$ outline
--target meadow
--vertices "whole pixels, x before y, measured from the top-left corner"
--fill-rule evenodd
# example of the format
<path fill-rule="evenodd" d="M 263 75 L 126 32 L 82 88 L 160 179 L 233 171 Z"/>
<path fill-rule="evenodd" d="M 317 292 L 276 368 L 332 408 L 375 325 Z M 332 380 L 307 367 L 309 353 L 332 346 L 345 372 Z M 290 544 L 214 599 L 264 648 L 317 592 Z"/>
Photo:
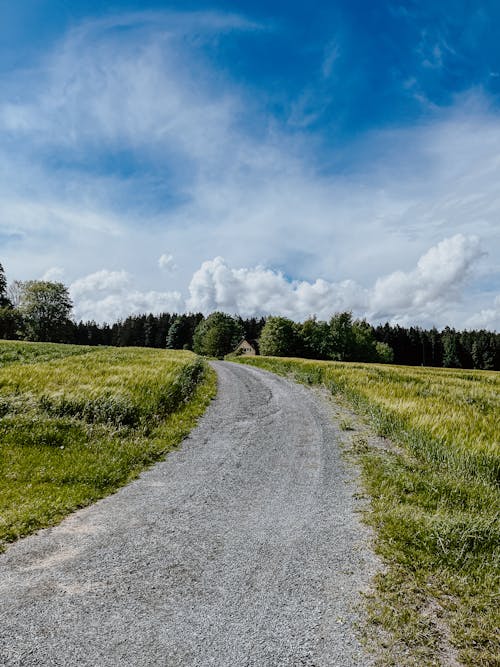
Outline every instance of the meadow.
<path fill-rule="evenodd" d="M 83 507 L 112 492 L 135 477 L 147 466 L 160 459 L 189 433 L 217 390 L 215 375 L 206 363 L 190 352 L 139 348 L 101 348 L 53 344 L 0 341 L 0 551 L 10 542 L 45 526 L 52 525 L 75 509 Z"/>
<path fill-rule="evenodd" d="M 463 664 L 476 667 L 500 665 L 500 443 L 500 374 L 492 372 L 352 363 L 328 362 L 266 357 L 241 358 L 236 361 L 255 365 L 310 385 L 323 385 L 342 404 L 354 409 L 355 419 L 344 423 L 348 452 L 360 462 L 364 487 L 371 504 L 365 518 L 374 528 L 377 551 L 386 565 L 375 581 L 376 589 L 367 601 L 374 636 L 383 647 L 381 663 L 389 665 L 438 665 Z"/>

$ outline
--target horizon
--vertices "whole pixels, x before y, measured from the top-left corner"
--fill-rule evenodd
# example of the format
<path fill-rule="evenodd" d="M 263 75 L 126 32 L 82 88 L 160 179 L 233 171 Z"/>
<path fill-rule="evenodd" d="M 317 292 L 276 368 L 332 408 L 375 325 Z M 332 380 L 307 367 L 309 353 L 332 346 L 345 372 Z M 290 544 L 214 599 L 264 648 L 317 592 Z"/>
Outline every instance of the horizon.
<path fill-rule="evenodd" d="M 500 196 L 500 52 L 496 38 L 500 8 L 491 2 L 477 2 L 472 12 L 466 2 L 382 2 L 375 8 L 362 1 L 320 2 L 312 9 L 299 3 L 210 1 L 101 3 L 83 0 L 68 8 L 48 0 L 25 0 L 3 8 L 0 47 L 0 261 L 9 280 L 54 279 L 69 286 L 76 320 L 113 323 L 130 315 L 221 311 L 247 318 L 271 313 L 301 321 L 314 314 L 323 320 L 345 310 L 366 321 L 424 327 L 500 330 Z"/>

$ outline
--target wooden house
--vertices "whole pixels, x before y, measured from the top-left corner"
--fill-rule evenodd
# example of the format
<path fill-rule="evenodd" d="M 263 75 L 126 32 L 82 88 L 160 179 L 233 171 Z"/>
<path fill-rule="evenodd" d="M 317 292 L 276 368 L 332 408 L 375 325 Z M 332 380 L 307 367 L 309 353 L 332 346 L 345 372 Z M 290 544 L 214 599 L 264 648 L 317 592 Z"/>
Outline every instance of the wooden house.
<path fill-rule="evenodd" d="M 238 345 L 234 351 L 234 354 L 240 355 L 244 355 L 253 356 L 258 355 L 258 346 L 257 341 L 253 340 L 250 341 L 244 338 Z"/>

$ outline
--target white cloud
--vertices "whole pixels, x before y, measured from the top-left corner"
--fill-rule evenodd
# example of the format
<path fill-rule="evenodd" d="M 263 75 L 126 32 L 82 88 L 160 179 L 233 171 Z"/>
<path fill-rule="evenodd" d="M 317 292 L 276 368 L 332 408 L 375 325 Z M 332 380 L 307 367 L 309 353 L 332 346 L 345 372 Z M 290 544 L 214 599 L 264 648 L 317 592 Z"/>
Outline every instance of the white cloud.
<path fill-rule="evenodd" d="M 177 268 L 175 264 L 173 255 L 169 254 L 162 254 L 158 260 L 158 264 L 159 268 L 165 271 L 169 272 L 173 272 Z"/>
<path fill-rule="evenodd" d="M 142 291 L 134 287 L 136 279 L 125 271 L 99 271 L 79 279 L 71 285 L 70 292 L 75 304 L 75 317 L 110 322 L 130 314 L 168 312 L 200 311 L 206 314 L 217 310 L 249 316 L 275 314 L 301 321 L 312 315 L 328 320 L 335 312 L 350 310 L 358 317 L 365 317 L 372 321 L 391 321 L 403 324 L 419 321 L 427 325 L 445 326 L 456 313 L 456 307 L 462 303 L 464 289 L 484 254 L 477 237 L 458 234 L 433 246 L 419 258 L 414 268 L 408 271 L 397 270 L 379 278 L 371 287 L 365 287 L 351 279 L 335 282 L 318 279 L 311 281 L 289 280 L 282 272 L 259 266 L 252 268 L 233 268 L 221 257 L 205 261 L 190 279 L 188 299 L 184 299 L 179 291 Z M 497 326 L 500 303 L 499 296 L 494 309 L 486 309 L 470 320 L 470 326 Z"/>
<path fill-rule="evenodd" d="M 346 280 L 336 283 L 318 279 L 313 282 L 287 280 L 282 273 L 262 267 L 233 269 L 220 257 L 207 261 L 194 273 L 189 288 L 188 309 L 208 313 L 215 310 L 237 313 L 248 316 L 257 315 L 277 314 L 300 320 L 314 314 L 327 320 L 335 311 L 352 310 L 359 316 L 367 317 L 373 320 L 411 318 L 443 324 L 451 307 L 461 300 L 464 286 L 474 267 L 483 254 L 477 237 L 458 234 L 442 241 L 422 255 L 414 269 L 406 272 L 399 270 L 378 279 L 371 288 L 366 288 L 351 280 Z"/>
<path fill-rule="evenodd" d="M 492 307 L 486 308 L 468 318 L 465 324 L 466 324 L 467 328 L 476 329 L 483 329 L 500 331 L 500 294 L 494 300 Z"/>
<path fill-rule="evenodd" d="M 440 316 L 439 311 L 446 307 L 447 302 L 459 300 L 463 286 L 474 264 L 483 254 L 477 237 L 459 234 L 442 241 L 430 249 L 418 260 L 416 268 L 409 272 L 397 271 L 377 280 L 372 291 L 370 302 L 370 317 L 378 319 L 395 317 L 393 315 L 411 314 L 415 317 L 433 312 Z"/>
<path fill-rule="evenodd" d="M 76 299 L 87 295 L 106 291 L 121 292 L 125 291 L 130 285 L 132 281 L 132 277 L 125 271 L 110 271 L 103 269 L 79 279 L 72 283 L 70 287 L 72 297 Z"/>
<path fill-rule="evenodd" d="M 226 309 L 275 310 L 274 305 L 295 316 L 348 308 L 377 316 L 397 314 L 414 322 L 429 322 L 439 309 L 457 327 L 492 304 L 484 302 L 500 282 L 496 259 L 500 254 L 499 220 L 500 120 L 478 93 L 457 100 L 452 109 L 437 111 L 424 124 L 365 135 L 345 148 L 330 148 L 324 162 L 313 157 L 320 138 L 296 129 L 307 126 L 308 102 L 292 131 L 269 115 L 262 100 L 214 69 L 203 53 L 213 35 L 234 30 L 254 30 L 258 27 L 234 15 L 169 13 L 132 15 L 86 24 L 70 32 L 40 63 L 39 68 L 8 82 L 0 102 L 0 233 L 2 260 L 10 279 L 41 276 L 49 265 L 63 268 L 80 304 L 85 298 L 78 276 L 93 275 L 103 266 L 139 271 L 141 284 L 133 300 L 130 282 L 111 298 L 100 280 L 80 312 L 90 313 L 97 294 L 103 296 L 97 317 L 125 316 L 127 308 L 158 307 L 158 302 L 185 305 L 178 297 L 192 281 L 188 302 L 227 304 Z M 169 274 L 169 292 L 155 292 L 159 266 L 153 261 L 164 248 L 175 248 L 177 271 Z M 428 248 L 460 234 L 466 240 L 476 233 L 489 253 L 478 262 L 474 242 L 454 242 L 417 264 Z M 104 177 L 99 158 L 108 151 L 125 169 Z M 325 52 L 324 74 L 335 74 L 336 47 L 332 43 Z M 441 293 L 448 293 L 457 310 L 441 310 Z M 449 258 L 443 275 L 434 271 L 441 251 Z M 470 282 L 459 282 L 471 265 L 477 266 Z M 131 179 L 127 167 L 148 166 Z M 207 257 L 223 256 L 227 262 L 212 261 L 198 269 Z M 233 269 L 263 266 L 283 269 Z M 457 282 L 463 299 L 458 301 Z"/>
<path fill-rule="evenodd" d="M 180 292 L 141 291 L 133 287 L 134 278 L 125 271 L 113 271 L 101 270 L 77 280 L 71 284 L 69 291 L 74 303 L 74 314 L 76 319 L 112 322 L 126 317 L 132 314 L 171 312 L 182 312 L 184 305 Z"/>
<path fill-rule="evenodd" d="M 42 276 L 41 280 L 45 281 L 56 282 L 62 282 L 64 278 L 64 273 L 65 273 L 63 269 L 59 267 L 52 267 L 47 269 Z"/>
<path fill-rule="evenodd" d="M 348 280 L 338 284 L 319 279 L 311 283 L 306 281 L 288 281 L 282 273 L 261 267 L 234 269 L 230 268 L 222 258 L 218 258 L 204 262 L 198 271 L 194 274 L 189 287 L 190 296 L 187 305 L 190 310 L 208 313 L 215 310 L 221 310 L 232 313 L 240 313 L 245 316 L 275 314 L 286 316 L 295 319 L 302 319 L 312 314 L 316 314 L 321 317 L 328 317 L 338 310 L 363 307 L 366 298 L 363 288 Z"/>

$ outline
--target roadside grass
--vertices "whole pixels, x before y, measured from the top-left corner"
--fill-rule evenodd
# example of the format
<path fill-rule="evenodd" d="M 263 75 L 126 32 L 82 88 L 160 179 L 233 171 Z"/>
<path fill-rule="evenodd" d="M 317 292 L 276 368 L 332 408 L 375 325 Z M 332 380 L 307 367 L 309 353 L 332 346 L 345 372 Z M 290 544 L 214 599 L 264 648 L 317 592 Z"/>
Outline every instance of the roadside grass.
<path fill-rule="evenodd" d="M 352 444 L 350 451 L 361 464 L 363 483 L 371 499 L 367 520 L 375 529 L 377 551 L 385 563 L 384 571 L 376 577 L 375 589 L 367 600 L 371 628 L 366 631 L 367 641 L 378 648 L 380 664 L 425 666 L 463 664 L 472 667 L 491 667 L 500 665 L 500 423 L 500 374 L 491 372 L 316 361 L 264 357 L 240 358 L 236 361 L 254 365 L 295 379 L 306 384 L 322 384 L 344 404 L 352 406 L 378 436 L 389 438 L 382 447 L 371 444 L 371 437 L 345 434 Z M 348 418 L 341 429 L 354 429 Z"/>
<path fill-rule="evenodd" d="M 190 432 L 216 392 L 216 376 L 206 363 L 192 353 L 138 348 L 85 348 L 83 353 L 76 346 L 36 344 L 13 344 L 1 341 L 0 358 L 8 359 L 0 367 L 0 552 L 9 543 L 42 527 L 55 524 L 69 513 L 113 492 L 170 451 Z M 12 360 L 12 349 L 18 350 L 19 361 Z"/>

